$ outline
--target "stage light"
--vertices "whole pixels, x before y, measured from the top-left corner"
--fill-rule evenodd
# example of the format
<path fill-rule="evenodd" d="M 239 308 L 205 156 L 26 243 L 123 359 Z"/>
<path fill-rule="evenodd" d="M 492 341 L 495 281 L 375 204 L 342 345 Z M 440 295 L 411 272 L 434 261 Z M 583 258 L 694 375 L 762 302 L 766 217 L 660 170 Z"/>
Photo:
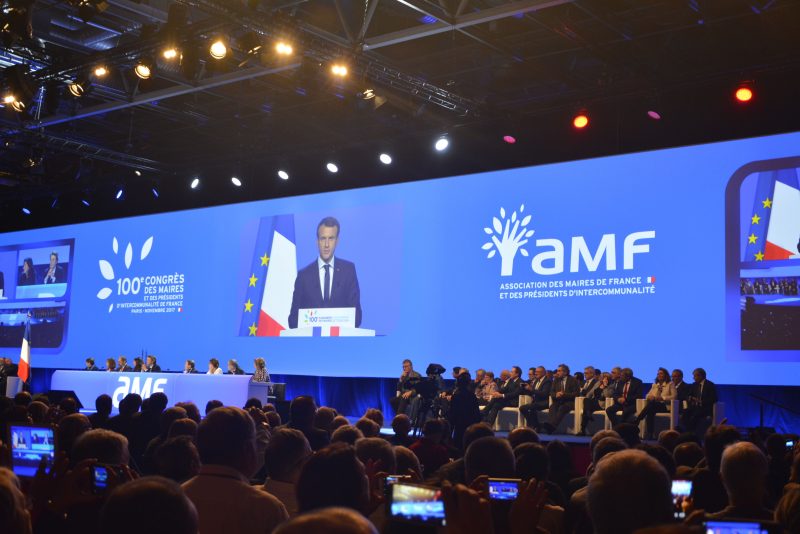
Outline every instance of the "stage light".
<path fill-rule="evenodd" d="M 335 164 L 331 162 L 328 162 L 326 165 L 327 170 L 331 173 L 337 173 L 338 171 L 338 166 Z"/>
<path fill-rule="evenodd" d="M 178 49 L 172 46 L 169 46 L 162 51 L 162 57 L 167 60 L 172 60 L 178 57 L 179 51 L 178 53 Z"/>
<path fill-rule="evenodd" d="M 515 144 L 516 142 L 516 138 L 510 135 L 507 135 L 503 136 L 503 141 L 508 144 Z"/>
<path fill-rule="evenodd" d="M 278 55 L 289 56 L 293 54 L 293 46 L 284 41 L 278 41 L 275 46 L 275 50 Z"/>
<path fill-rule="evenodd" d="M 660 113 L 654 110 L 651 110 L 647 111 L 647 116 L 652 119 L 655 120 L 659 120 L 663 117 L 661 117 Z"/>
<path fill-rule="evenodd" d="M 120 188 L 121 189 L 118 189 L 115 195 L 115 199 L 118 200 L 122 199 L 122 198 L 124 194 L 124 189 Z"/>
<path fill-rule="evenodd" d="M 12 109 L 17 112 L 22 113 L 26 110 L 26 105 L 24 101 L 18 100 L 15 99 L 11 104 Z"/>
<path fill-rule="evenodd" d="M 24 207 L 23 206 L 22 211 L 25 215 L 30 215 L 31 213 L 30 209 L 26 207 Z"/>
<path fill-rule="evenodd" d="M 16 101 L 16 97 L 12 94 L 11 95 L 10 93 L 3 96 L 3 103 L 6 105 L 10 105 L 14 103 Z"/>
<path fill-rule="evenodd" d="M 287 171 L 283 170 L 279 170 L 277 173 L 278 177 L 284 180 L 288 180 L 290 176 L 289 175 Z"/>
<path fill-rule="evenodd" d="M 87 207 L 90 207 L 90 202 L 87 198 L 83 198 L 81 201 L 82 204 Z"/>
<path fill-rule="evenodd" d="M 138 177 L 140 177 L 142 174 L 140 170 L 134 170 L 134 174 Z"/>
<path fill-rule="evenodd" d="M 242 184 L 241 180 L 237 177 L 236 176 L 232 176 L 231 179 L 232 184 L 237 187 L 240 187 Z"/>
<path fill-rule="evenodd" d="M 261 38 L 254 32 L 247 32 L 239 38 L 238 43 L 240 49 L 245 51 L 249 55 L 256 55 L 261 51 L 262 47 Z"/>
<path fill-rule="evenodd" d="M 388 165 L 392 163 L 392 158 L 389 154 L 383 153 L 381 153 L 379 157 L 380 162 L 386 165 Z"/>
<path fill-rule="evenodd" d="M 96 67 L 95 68 L 93 72 L 96 77 L 101 78 L 108 74 L 108 69 L 104 66 L 101 65 Z"/>
<path fill-rule="evenodd" d="M 584 113 L 580 113 L 573 118 L 573 124 L 574 128 L 578 129 L 582 129 L 588 126 L 589 122 L 589 116 Z"/>
<path fill-rule="evenodd" d="M 741 103 L 745 103 L 749 102 L 753 99 L 754 95 L 753 91 L 750 87 L 746 86 L 740 86 L 735 92 L 735 97 L 737 101 Z"/>
<path fill-rule="evenodd" d="M 199 186 L 200 182 L 199 178 L 195 177 L 194 177 L 191 182 L 190 184 L 190 188 L 194 190 L 195 189 Z"/>
<path fill-rule="evenodd" d="M 159 198 L 159 192 L 157 187 L 155 186 L 154 185 L 151 189 L 151 191 L 153 195 L 155 198 Z"/>
<path fill-rule="evenodd" d="M 449 146 L 449 140 L 445 137 L 440 137 L 435 143 L 434 147 L 436 151 L 441 152 L 446 150 Z"/>
<path fill-rule="evenodd" d="M 154 63 L 148 58 L 140 58 L 134 68 L 135 74 L 141 79 L 146 80 L 151 77 Z"/>
<path fill-rule="evenodd" d="M 77 98 L 84 96 L 89 90 L 91 85 L 88 79 L 84 78 L 80 78 L 68 84 L 68 90 L 71 95 Z"/>
<path fill-rule="evenodd" d="M 336 76 L 341 77 L 345 77 L 348 73 L 348 69 L 345 65 L 338 63 L 332 65 L 331 69 L 331 73 Z"/>
<path fill-rule="evenodd" d="M 223 39 L 219 38 L 212 43 L 209 48 L 209 53 L 212 58 L 217 60 L 225 58 L 228 52 L 228 47 Z"/>

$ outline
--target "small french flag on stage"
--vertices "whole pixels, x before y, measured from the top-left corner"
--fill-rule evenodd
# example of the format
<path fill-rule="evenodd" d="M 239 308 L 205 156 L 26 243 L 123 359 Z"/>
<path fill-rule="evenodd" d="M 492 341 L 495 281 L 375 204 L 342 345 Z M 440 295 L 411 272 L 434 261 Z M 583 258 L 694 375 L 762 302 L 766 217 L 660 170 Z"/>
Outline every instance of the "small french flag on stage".
<path fill-rule="evenodd" d="M 651 277 L 647 277 L 647 283 L 654 284 L 656 280 L 657 279 L 653 276 L 649 276 Z"/>
<path fill-rule="evenodd" d="M 31 339 L 30 330 L 30 318 L 27 319 L 21 349 L 20 360 L 18 368 L 18 377 L 24 382 L 28 382 L 30 371 L 30 356 L 31 352 L 30 337 Z"/>

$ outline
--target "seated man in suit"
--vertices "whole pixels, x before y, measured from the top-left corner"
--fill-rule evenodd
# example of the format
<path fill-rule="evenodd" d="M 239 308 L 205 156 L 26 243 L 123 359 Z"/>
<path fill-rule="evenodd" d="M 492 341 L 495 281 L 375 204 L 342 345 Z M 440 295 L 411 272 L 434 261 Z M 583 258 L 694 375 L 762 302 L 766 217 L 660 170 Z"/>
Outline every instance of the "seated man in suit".
<path fill-rule="evenodd" d="M 496 392 L 492 393 L 492 398 L 486 406 L 484 421 L 492 427 L 495 423 L 498 413 L 505 407 L 513 407 L 518 405 L 519 397 L 522 388 L 521 369 L 519 366 L 512 366 L 510 374 L 510 378 L 501 385 Z"/>
<path fill-rule="evenodd" d="M 409 359 L 405 359 L 402 363 L 402 373 L 397 383 L 396 392 L 396 396 L 391 398 L 389 402 L 396 414 L 405 414 L 409 405 L 414 399 L 416 393 L 414 389 L 417 384 L 422 378 L 420 374 L 413 369 L 413 362 Z"/>
<path fill-rule="evenodd" d="M 360 327 L 362 315 L 360 300 L 360 291 L 354 263 L 334 256 L 340 233 L 340 223 L 333 217 L 326 217 L 317 226 L 317 241 L 320 257 L 297 273 L 295 283 L 291 308 L 288 323 L 290 328 L 297 328 L 299 310 L 309 308 L 355 308 L 355 326 Z"/>
<path fill-rule="evenodd" d="M 601 409 L 601 404 L 604 400 L 604 390 L 607 385 L 607 381 L 603 381 L 602 376 L 598 376 L 598 371 L 592 366 L 587 366 L 584 370 L 585 381 L 580 390 L 578 396 L 584 398 L 584 404 L 583 413 L 579 435 L 585 435 L 587 426 L 589 421 L 593 420 L 592 415 L 593 412 Z"/>
<path fill-rule="evenodd" d="M 157 358 L 153 355 L 148 355 L 146 358 L 146 363 L 143 370 L 145 372 L 161 372 L 161 368 L 157 363 Z"/>
<path fill-rule="evenodd" d="M 44 273 L 43 282 L 45 284 L 49 284 L 62 283 L 66 281 L 65 277 L 64 270 L 58 263 L 58 254 L 54 250 L 50 255 L 49 265 Z"/>
<path fill-rule="evenodd" d="M 698 368 L 693 371 L 694 383 L 691 388 L 687 402 L 688 407 L 685 410 L 681 419 L 682 425 L 686 431 L 701 435 L 704 430 L 704 421 L 713 416 L 713 407 L 718 399 L 715 384 L 707 379 L 706 371 L 702 368 Z"/>
<path fill-rule="evenodd" d="M 526 419 L 527 426 L 534 428 L 538 432 L 542 429 L 538 419 L 538 411 L 543 410 L 547 410 L 549 406 L 549 400 L 552 384 L 552 380 L 548 379 L 545 368 L 542 365 L 533 370 L 534 376 L 528 388 L 523 393 L 532 396 L 532 402 L 520 407 L 520 411 Z"/>
<path fill-rule="evenodd" d="M 629 368 L 622 368 L 620 375 L 620 380 L 617 382 L 614 393 L 614 403 L 606 409 L 606 413 L 613 427 L 621 423 L 634 421 L 636 414 L 636 400 L 642 397 L 642 381 L 633 376 L 633 371 Z M 621 417 L 616 414 L 620 410 L 623 412 Z"/>
<path fill-rule="evenodd" d="M 575 399 L 579 393 L 580 387 L 576 378 L 570 374 L 570 368 L 565 364 L 560 364 L 557 369 L 553 382 L 551 390 L 551 401 L 548 420 L 542 427 L 545 432 L 552 434 L 556 430 L 563 419 L 570 411 L 574 409 Z"/>
<path fill-rule="evenodd" d="M 682 369 L 674 369 L 671 374 L 672 382 L 676 392 L 676 399 L 680 402 L 679 407 L 682 412 L 683 410 L 683 404 L 688 400 L 691 390 L 691 386 L 683 381 L 684 375 Z"/>

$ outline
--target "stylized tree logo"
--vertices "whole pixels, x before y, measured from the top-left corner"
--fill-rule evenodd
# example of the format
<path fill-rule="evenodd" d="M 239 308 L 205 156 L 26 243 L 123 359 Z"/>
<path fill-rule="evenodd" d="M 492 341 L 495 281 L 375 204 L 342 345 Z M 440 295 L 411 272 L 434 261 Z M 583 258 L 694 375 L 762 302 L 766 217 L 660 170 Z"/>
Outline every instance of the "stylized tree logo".
<path fill-rule="evenodd" d="M 487 258 L 493 258 L 499 252 L 501 259 L 501 276 L 511 276 L 513 271 L 513 262 L 518 250 L 526 258 L 529 254 L 523 247 L 534 233 L 534 230 L 526 230 L 527 225 L 531 222 L 531 214 L 519 220 L 517 210 L 507 219 L 505 209 L 500 207 L 500 218 L 493 216 L 492 227 L 485 227 L 484 232 L 491 237 L 491 241 L 485 243 L 481 249 L 488 251 Z M 519 207 L 519 217 L 522 217 L 524 210 L 524 203 Z"/>
<path fill-rule="evenodd" d="M 117 294 L 138 294 L 141 288 L 141 278 L 131 278 L 126 277 L 117 279 Z M 110 262 L 101 258 L 99 261 L 99 267 L 101 274 L 105 280 L 111 281 L 115 280 L 115 272 Z M 140 252 L 140 260 L 144 260 L 148 256 L 151 251 L 153 243 L 153 236 L 150 236 L 144 243 Z M 124 264 L 126 270 L 130 269 L 133 257 L 133 251 L 132 244 L 129 242 L 125 250 L 124 257 Z M 107 287 L 103 287 L 97 294 L 97 298 L 101 300 L 107 300 L 111 295 L 114 289 Z M 112 242 L 112 249 L 115 255 L 119 253 L 119 243 L 115 236 Z M 112 312 L 114 304 L 110 302 L 108 312 Z"/>

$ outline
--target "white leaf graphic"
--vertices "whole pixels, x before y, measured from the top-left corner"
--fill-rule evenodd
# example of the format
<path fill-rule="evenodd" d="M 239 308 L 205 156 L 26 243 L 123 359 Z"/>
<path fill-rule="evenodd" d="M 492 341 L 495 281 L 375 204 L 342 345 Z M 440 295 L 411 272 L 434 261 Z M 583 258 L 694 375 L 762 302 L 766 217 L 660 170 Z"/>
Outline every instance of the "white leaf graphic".
<path fill-rule="evenodd" d="M 113 303 L 109 304 L 108 314 L 109 313 L 111 313 L 113 309 Z"/>
<path fill-rule="evenodd" d="M 112 243 L 112 249 L 115 255 L 116 254 L 118 253 L 118 242 L 116 237 L 114 237 Z"/>
<path fill-rule="evenodd" d="M 515 210 L 512 214 L 511 220 L 512 224 L 514 222 L 516 222 L 517 216 L 517 214 Z"/>
<path fill-rule="evenodd" d="M 520 211 L 521 214 L 524 210 L 524 204 L 522 204 L 519 211 Z"/>
<path fill-rule="evenodd" d="M 523 249 L 520 249 L 519 251 L 524 257 L 528 257 L 529 254 L 528 254 L 527 250 Z"/>
<path fill-rule="evenodd" d="M 110 281 L 114 279 L 114 271 L 112 265 L 108 261 L 104 260 L 99 260 L 99 267 L 102 275 L 105 279 Z"/>
<path fill-rule="evenodd" d="M 531 215 L 527 215 L 527 216 L 523 218 L 521 223 L 523 226 L 527 226 L 529 223 L 531 219 Z"/>
<path fill-rule="evenodd" d="M 132 247 L 130 243 L 128 243 L 125 253 L 125 263 L 126 269 L 129 269 L 132 261 Z"/>
<path fill-rule="evenodd" d="M 486 242 L 482 247 L 483 250 L 488 250 L 492 248 L 493 247 L 493 243 L 491 242 Z"/>
<path fill-rule="evenodd" d="M 110 288 L 104 287 L 98 292 L 97 297 L 99 299 L 104 300 L 108 298 L 111 295 L 112 291 Z"/>
<path fill-rule="evenodd" d="M 492 229 L 485 226 L 484 231 L 487 235 L 491 235 L 492 233 Z"/>
<path fill-rule="evenodd" d="M 526 238 L 530 238 L 534 233 L 536 231 L 532 230 L 530 230 L 526 232 L 525 235 Z"/>
<path fill-rule="evenodd" d="M 488 253 L 487 258 L 490 258 L 494 257 L 497 251 L 496 250 L 492 250 Z"/>
<path fill-rule="evenodd" d="M 493 216 L 493 225 L 494 229 L 498 234 L 502 234 L 503 230 L 501 221 L 497 218 Z"/>
<path fill-rule="evenodd" d="M 148 256 L 151 250 L 153 242 L 153 236 L 150 236 L 145 242 L 142 247 L 142 249 L 140 255 L 140 259 L 143 260 Z"/>
<path fill-rule="evenodd" d="M 503 207 L 502 208 L 501 206 L 500 211 L 501 218 L 505 218 L 506 216 L 506 215 L 505 211 Z"/>

